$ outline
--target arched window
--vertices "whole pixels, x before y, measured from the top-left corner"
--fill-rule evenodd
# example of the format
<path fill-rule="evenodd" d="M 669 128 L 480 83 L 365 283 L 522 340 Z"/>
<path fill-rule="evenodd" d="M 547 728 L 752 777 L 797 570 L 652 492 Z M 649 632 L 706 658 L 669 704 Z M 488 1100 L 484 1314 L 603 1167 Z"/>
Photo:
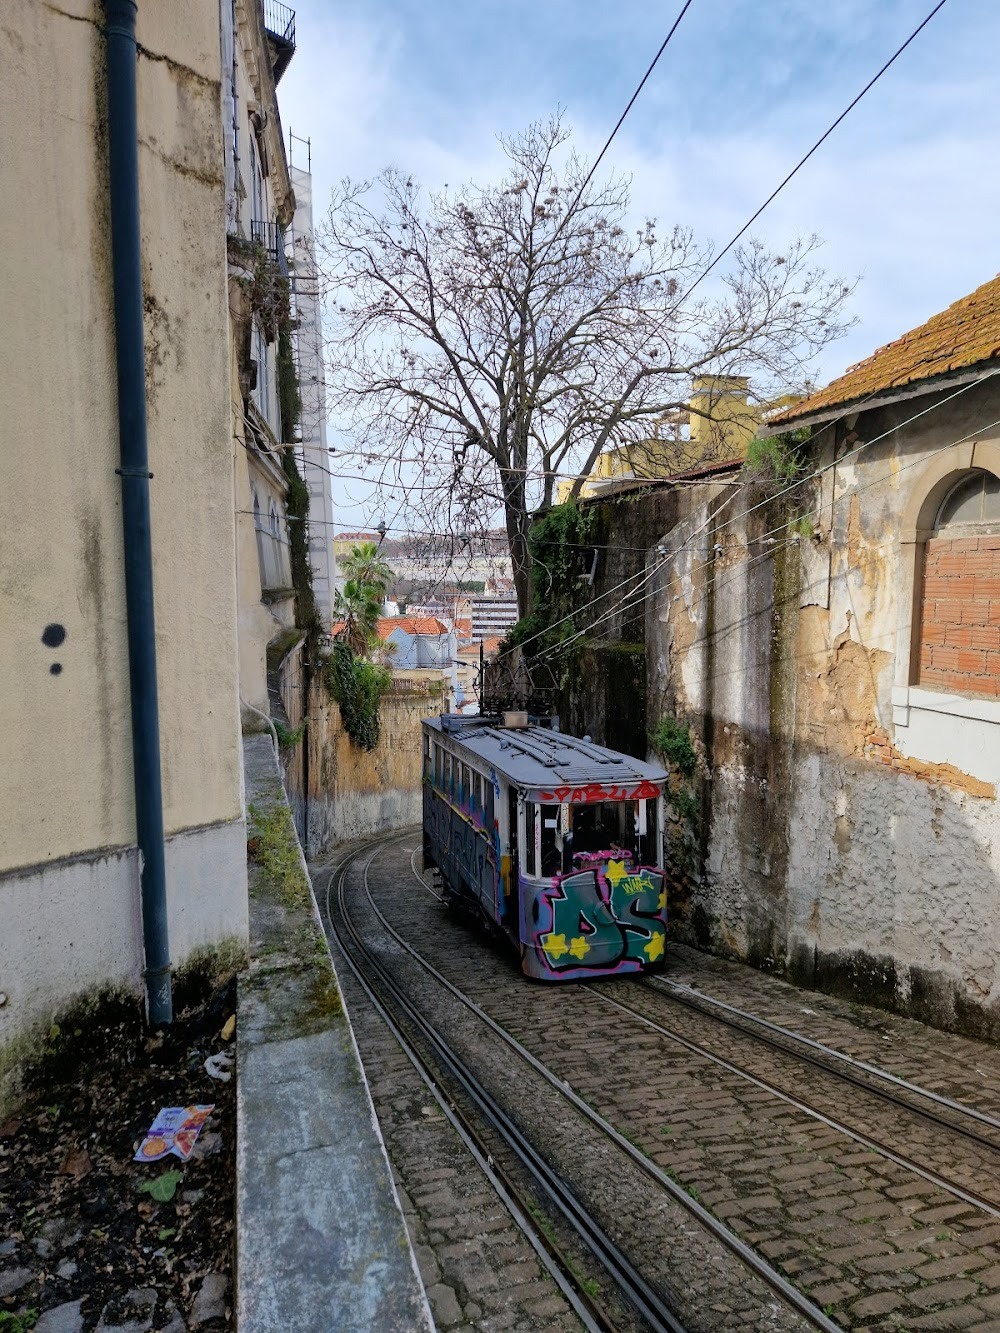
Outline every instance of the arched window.
<path fill-rule="evenodd" d="M 271 533 L 276 537 L 279 536 L 279 517 L 275 502 L 272 498 L 269 507 L 269 524 Z"/>
<path fill-rule="evenodd" d="M 922 577 L 919 601 L 919 649 L 910 683 L 929 690 L 981 695 L 995 699 L 1000 693 L 1000 478 L 983 468 L 970 468 L 941 481 L 943 494 L 936 504 L 923 546 Z"/>
<path fill-rule="evenodd" d="M 261 510 L 259 498 L 255 489 L 253 492 L 253 515 L 255 523 L 255 528 L 261 528 Z"/>
<path fill-rule="evenodd" d="M 982 469 L 971 469 L 968 474 L 960 478 L 946 495 L 940 506 L 934 522 L 935 536 L 944 534 L 944 529 L 961 529 L 960 535 L 972 534 L 983 525 L 995 528 L 1000 525 L 1000 478 Z"/>

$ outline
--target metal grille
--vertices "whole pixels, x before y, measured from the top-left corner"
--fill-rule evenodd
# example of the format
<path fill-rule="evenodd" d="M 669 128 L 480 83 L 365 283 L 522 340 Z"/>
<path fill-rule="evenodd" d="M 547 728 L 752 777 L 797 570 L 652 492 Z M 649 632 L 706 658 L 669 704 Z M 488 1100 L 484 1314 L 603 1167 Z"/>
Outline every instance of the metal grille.
<path fill-rule="evenodd" d="M 262 0 L 262 5 L 265 31 L 274 37 L 293 46 L 295 45 L 295 11 L 278 0 Z"/>

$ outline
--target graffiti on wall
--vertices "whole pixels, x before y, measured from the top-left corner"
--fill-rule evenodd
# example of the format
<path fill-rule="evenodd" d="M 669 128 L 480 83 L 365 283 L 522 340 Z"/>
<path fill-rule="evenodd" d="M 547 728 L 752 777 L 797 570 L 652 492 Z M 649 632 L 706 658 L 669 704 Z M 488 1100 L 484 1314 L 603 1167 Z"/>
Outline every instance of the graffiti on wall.
<path fill-rule="evenodd" d="M 637 784 L 611 784 L 596 782 L 576 787 L 567 785 L 555 787 L 550 790 L 527 793 L 527 799 L 542 803 L 583 804 L 654 799 L 660 795 L 662 789 L 659 784 L 645 780 Z"/>
<path fill-rule="evenodd" d="M 530 947 L 525 951 L 524 969 L 529 976 L 567 978 L 594 972 L 635 972 L 664 958 L 666 935 L 666 896 L 663 872 L 648 868 L 630 868 L 626 858 L 609 860 L 598 866 L 557 877 L 553 885 L 537 890 L 522 882 L 522 893 L 532 900 Z"/>

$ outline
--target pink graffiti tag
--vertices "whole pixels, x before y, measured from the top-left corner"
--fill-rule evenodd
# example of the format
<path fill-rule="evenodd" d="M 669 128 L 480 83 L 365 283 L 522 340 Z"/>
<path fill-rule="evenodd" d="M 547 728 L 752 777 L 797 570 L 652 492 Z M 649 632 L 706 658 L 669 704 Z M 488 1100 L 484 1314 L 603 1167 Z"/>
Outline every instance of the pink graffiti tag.
<path fill-rule="evenodd" d="M 634 786 L 613 784 L 591 783 L 581 787 L 560 786 L 551 791 L 540 791 L 540 800 L 544 803 L 553 802 L 561 804 L 583 804 L 610 801 L 653 799 L 659 796 L 660 788 L 656 783 L 645 780 Z"/>

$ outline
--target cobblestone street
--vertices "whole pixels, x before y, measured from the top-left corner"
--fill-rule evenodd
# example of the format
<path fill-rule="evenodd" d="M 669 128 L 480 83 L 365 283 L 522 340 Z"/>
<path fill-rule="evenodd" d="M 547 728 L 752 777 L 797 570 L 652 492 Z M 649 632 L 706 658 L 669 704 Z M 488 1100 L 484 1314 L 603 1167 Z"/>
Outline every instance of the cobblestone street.
<path fill-rule="evenodd" d="M 855 1329 L 1000 1329 L 1000 1128 L 994 1123 L 1000 1086 L 1000 1053 L 987 1045 L 935 1031 L 898 1017 L 791 987 L 771 976 L 672 946 L 662 978 L 558 987 L 527 983 L 510 957 L 436 899 L 410 865 L 414 839 L 380 849 L 369 876 L 372 901 L 404 940 L 677 1183 L 840 1326 Z M 576 1327 L 577 1319 L 361 991 L 345 980 L 355 1028 L 435 1316 L 443 1328 Z M 650 1187 L 607 1141 L 601 1144 L 567 1107 L 434 981 L 370 913 L 364 932 L 436 1025 L 489 1083 L 542 1150 L 593 1200 L 609 1233 L 676 1302 L 687 1328 L 802 1327 L 803 1320 L 669 1198 Z M 692 997 L 692 992 L 780 1026 L 912 1085 L 912 1090 L 810 1047 L 818 1063 L 805 1065 L 792 1039 L 781 1050 L 764 1044 L 751 1022 Z M 353 914 L 364 915 L 357 864 L 349 870 L 346 890 Z M 607 1295 L 605 1274 L 583 1273 Z"/>

